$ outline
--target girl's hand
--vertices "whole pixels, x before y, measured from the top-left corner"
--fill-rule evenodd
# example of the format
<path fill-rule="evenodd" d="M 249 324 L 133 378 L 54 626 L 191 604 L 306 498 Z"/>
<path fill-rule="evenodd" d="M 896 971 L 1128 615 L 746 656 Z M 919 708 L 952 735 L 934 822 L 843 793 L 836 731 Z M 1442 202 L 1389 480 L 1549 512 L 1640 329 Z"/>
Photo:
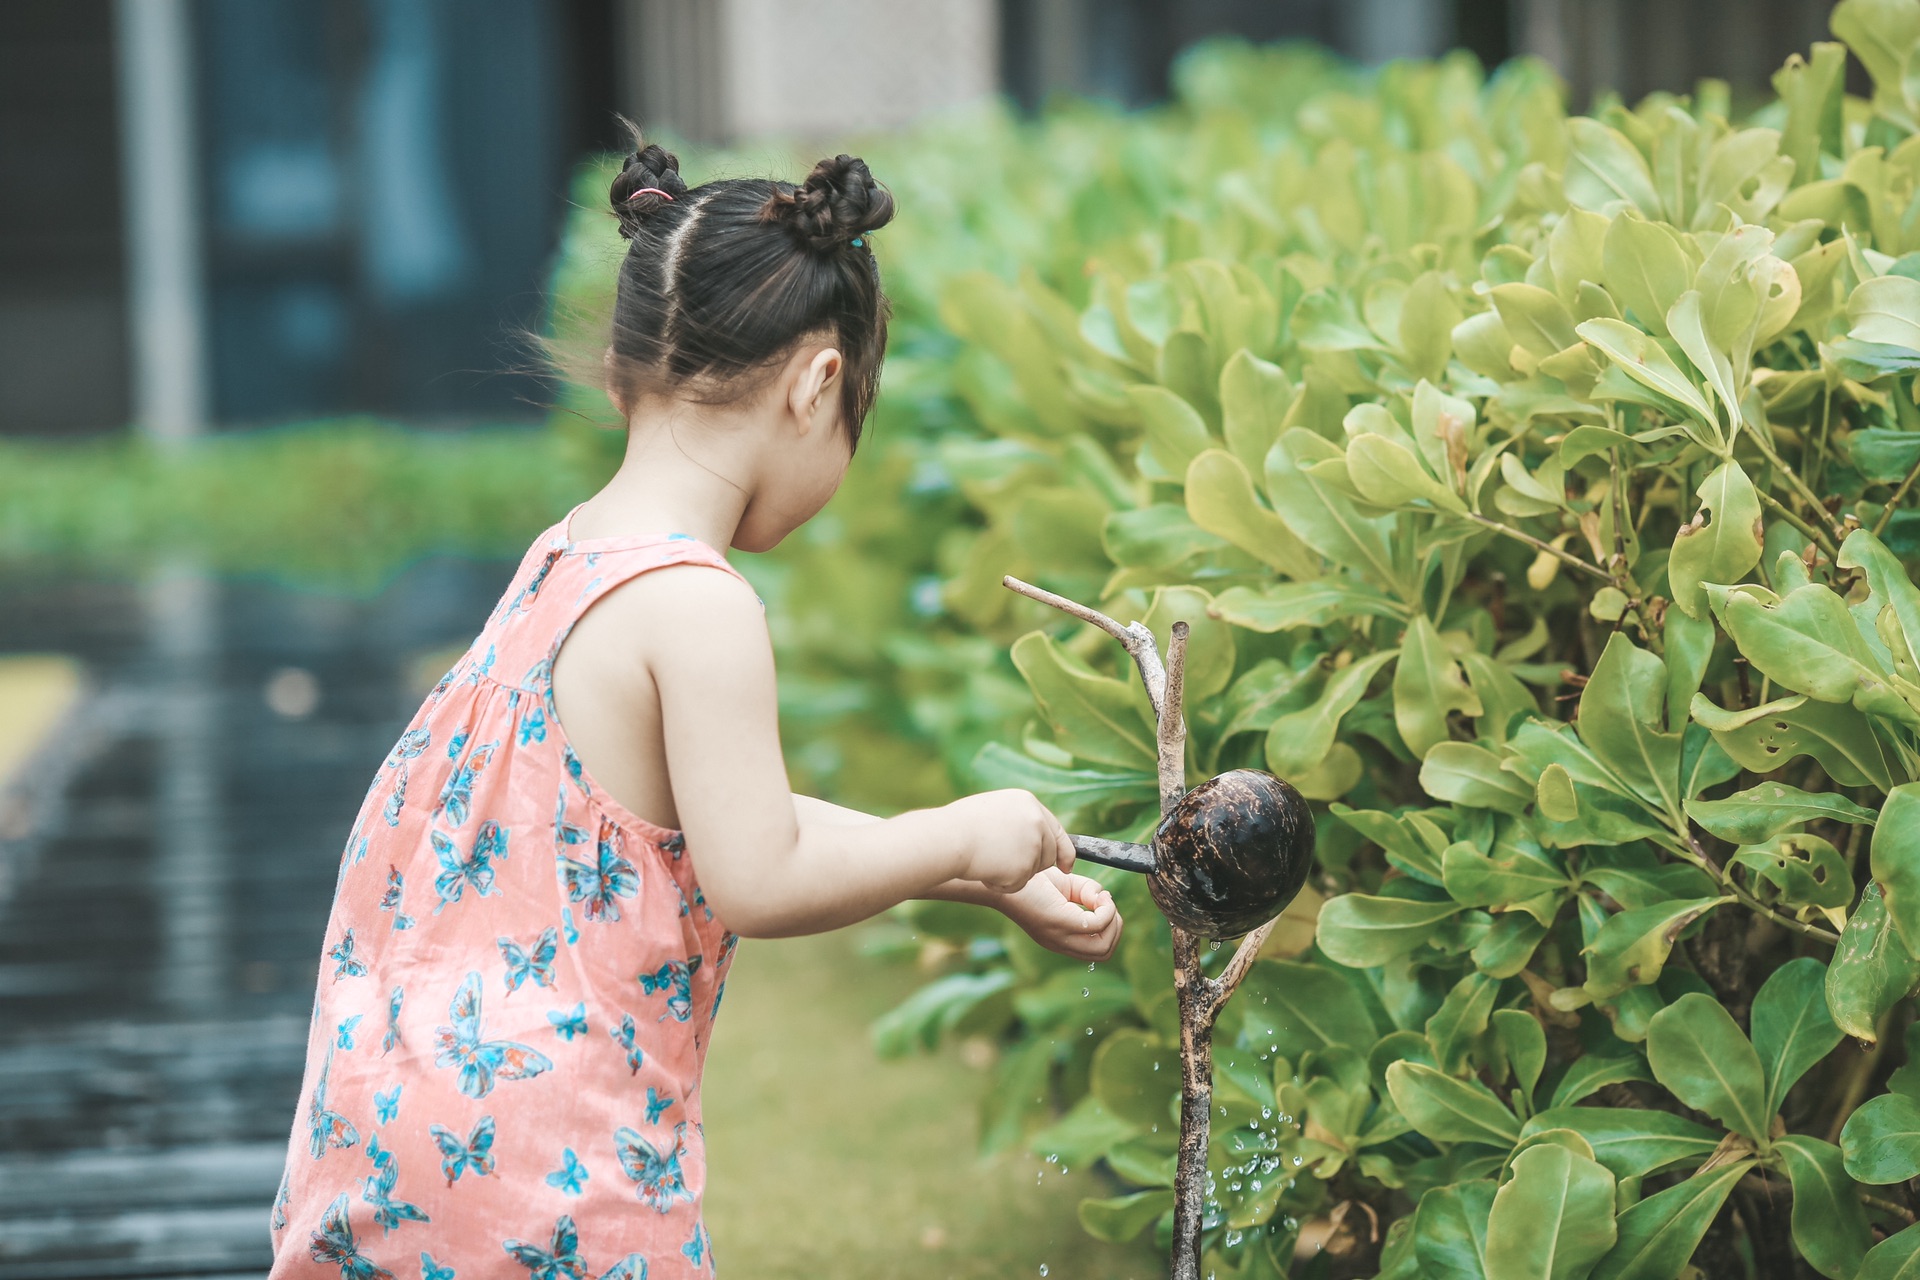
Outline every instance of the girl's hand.
<path fill-rule="evenodd" d="M 1029 791 L 1009 789 L 966 796 L 945 807 L 947 816 L 958 823 L 963 834 L 966 861 L 958 877 L 979 882 L 1001 893 L 1021 891 L 1039 872 L 1052 868 L 1064 873 L 1072 867 L 1075 856 L 1068 834 L 1050 811 Z"/>
<path fill-rule="evenodd" d="M 1060 954 L 1091 962 L 1109 959 L 1115 952 L 1124 924 L 1110 893 L 1093 878 L 1048 868 L 1033 877 L 1026 885 L 993 904 L 1041 946 Z"/>

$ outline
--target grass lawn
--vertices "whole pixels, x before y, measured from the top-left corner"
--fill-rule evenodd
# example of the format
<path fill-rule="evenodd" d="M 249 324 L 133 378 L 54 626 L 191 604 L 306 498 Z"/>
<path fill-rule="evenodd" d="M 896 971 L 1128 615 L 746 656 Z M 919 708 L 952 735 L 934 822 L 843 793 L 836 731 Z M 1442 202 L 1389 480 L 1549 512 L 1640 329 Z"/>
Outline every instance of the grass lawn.
<path fill-rule="evenodd" d="M 1065 1175 L 1030 1154 L 1017 1151 L 983 1163 L 976 1154 L 976 1105 L 990 1073 L 966 1066 L 952 1053 L 882 1063 L 869 1045 L 867 1023 L 918 984 L 918 974 L 857 956 L 850 931 L 809 938 L 740 944 L 706 1071 L 704 1113 L 710 1165 L 706 1212 L 722 1277 L 832 1277 L 836 1280 L 995 1280 L 1046 1275 L 1052 1280 L 1157 1280 L 1166 1266 L 1147 1244 L 1121 1248 L 1095 1242 L 1079 1228 L 1074 1209 L 1083 1196 L 1113 1194 L 1099 1179 L 1077 1169 Z"/>

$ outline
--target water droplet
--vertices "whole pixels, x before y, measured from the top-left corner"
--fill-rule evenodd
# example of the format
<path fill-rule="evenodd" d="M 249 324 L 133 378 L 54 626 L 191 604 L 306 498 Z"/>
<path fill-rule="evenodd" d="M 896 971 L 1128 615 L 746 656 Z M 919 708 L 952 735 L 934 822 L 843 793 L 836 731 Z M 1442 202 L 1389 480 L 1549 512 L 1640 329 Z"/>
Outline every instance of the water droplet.
<path fill-rule="evenodd" d="M 1090 972 L 1095 971 L 1097 962 L 1093 962 L 1095 963 L 1090 963 L 1088 967 Z"/>
<path fill-rule="evenodd" d="M 1213 940 L 1210 944 L 1210 949 L 1217 952 L 1221 946 L 1221 942 L 1218 940 Z"/>
<path fill-rule="evenodd" d="M 1090 989 L 1083 987 L 1082 994 L 1084 999 L 1085 998 L 1090 996 Z"/>
<path fill-rule="evenodd" d="M 1043 1263 L 1039 1267 L 1039 1275 L 1043 1277 L 1047 1276 L 1049 1273 L 1048 1265 Z"/>
<path fill-rule="evenodd" d="M 1090 1037 L 1093 1033 L 1093 1030 L 1090 1026 L 1085 1029 L 1085 1034 Z"/>
<path fill-rule="evenodd" d="M 1272 1108 L 1264 1106 L 1261 1109 L 1261 1115 L 1263 1119 L 1272 1117 Z"/>
<path fill-rule="evenodd" d="M 1059 1158 L 1057 1153 L 1055 1154 L 1050 1154 L 1046 1156 L 1046 1162 L 1049 1164 L 1057 1163 Z"/>

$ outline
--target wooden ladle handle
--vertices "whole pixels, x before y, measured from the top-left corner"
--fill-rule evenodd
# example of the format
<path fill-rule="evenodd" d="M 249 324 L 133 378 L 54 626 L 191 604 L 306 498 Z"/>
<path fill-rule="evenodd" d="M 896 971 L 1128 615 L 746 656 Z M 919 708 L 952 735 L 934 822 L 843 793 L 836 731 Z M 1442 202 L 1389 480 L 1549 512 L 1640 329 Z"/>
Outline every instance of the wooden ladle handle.
<path fill-rule="evenodd" d="M 1075 834 L 1070 837 L 1078 858 L 1102 865 L 1144 874 L 1151 874 L 1156 866 L 1155 854 L 1151 846 Z"/>

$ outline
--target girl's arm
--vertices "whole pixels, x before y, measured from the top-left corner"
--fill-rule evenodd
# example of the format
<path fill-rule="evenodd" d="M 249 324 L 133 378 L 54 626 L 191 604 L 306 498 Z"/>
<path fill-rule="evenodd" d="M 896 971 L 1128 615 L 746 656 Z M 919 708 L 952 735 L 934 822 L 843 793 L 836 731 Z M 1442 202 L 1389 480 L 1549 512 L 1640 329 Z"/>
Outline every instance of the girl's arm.
<path fill-rule="evenodd" d="M 779 748 L 772 650 L 758 601 L 744 583 L 708 568 L 660 569 L 633 583 L 649 617 L 641 653 L 658 695 L 666 760 L 675 806 L 707 898 L 734 931 L 749 936 L 787 936 L 833 929 L 871 916 L 904 899 L 926 896 L 957 879 L 1005 891 L 1020 889 L 1043 867 L 1070 868 L 1074 853 L 1063 829 L 1030 792 L 1001 791 L 963 798 L 949 805 L 868 823 L 800 823 Z"/>
<path fill-rule="evenodd" d="M 1102 960 L 1112 956 L 1123 925 L 1110 893 L 1094 878 L 1047 868 L 1013 893 L 996 892 L 975 881 L 956 879 L 935 887 L 923 897 L 989 907 L 1004 913 L 1042 946 L 1077 959 Z M 881 818 L 796 793 L 792 799 L 799 823 L 842 826 L 878 823 Z"/>
<path fill-rule="evenodd" d="M 794 792 L 793 800 L 797 821 L 802 825 L 847 826 L 862 825 L 881 822 L 882 818 Z M 996 907 L 1005 896 L 987 888 L 975 880 L 953 879 L 935 887 L 921 897 Z"/>

